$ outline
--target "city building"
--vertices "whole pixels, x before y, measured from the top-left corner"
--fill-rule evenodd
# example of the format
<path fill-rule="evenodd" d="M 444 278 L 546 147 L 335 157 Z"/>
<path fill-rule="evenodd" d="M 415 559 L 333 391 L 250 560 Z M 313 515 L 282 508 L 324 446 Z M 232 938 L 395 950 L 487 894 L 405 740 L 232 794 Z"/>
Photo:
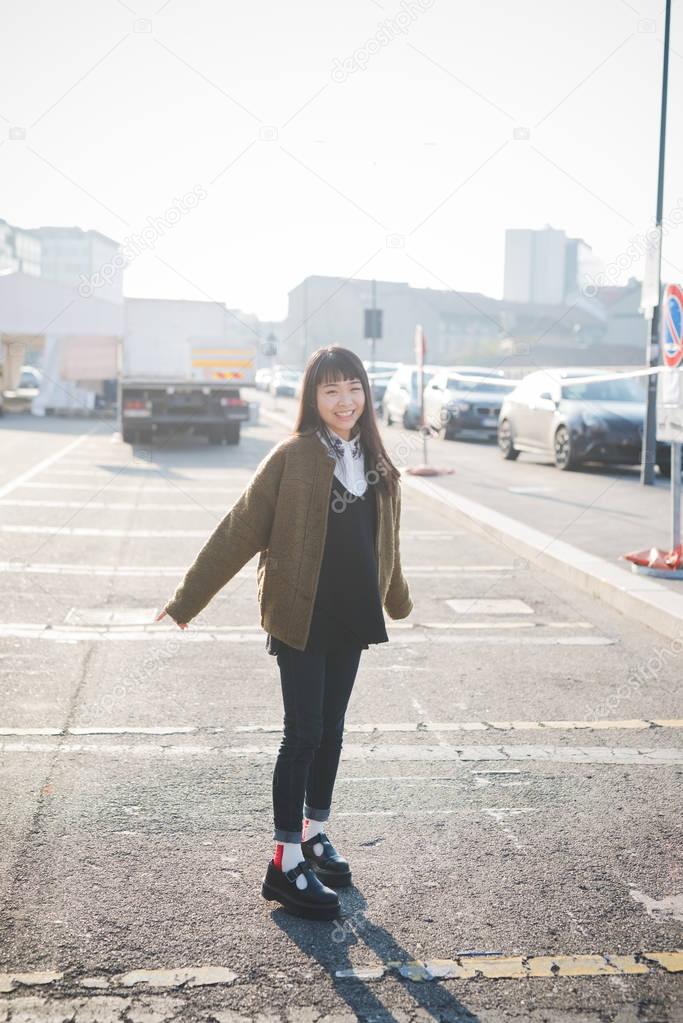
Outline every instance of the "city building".
<path fill-rule="evenodd" d="M 16 388 L 22 364 L 30 364 L 42 369 L 44 385 L 39 401 L 65 408 L 94 409 L 97 393 L 101 393 L 103 382 L 116 376 L 117 351 L 124 328 L 123 306 L 94 296 L 84 297 L 74 288 L 32 274 L 8 272 L 0 275 L 0 390 Z"/>
<path fill-rule="evenodd" d="M 504 299 L 509 302 L 527 303 L 558 306 L 581 298 L 581 283 L 588 267 L 592 265 L 592 249 L 581 239 L 567 237 L 565 231 L 547 226 L 543 230 L 521 229 L 507 229 L 505 238 Z"/>
<path fill-rule="evenodd" d="M 19 272 L 35 276 L 39 276 L 41 272 L 41 247 L 40 240 L 33 235 L 31 231 L 14 226 L 0 218 L 0 273 Z"/>
<path fill-rule="evenodd" d="M 427 342 L 426 361 L 440 365 L 460 363 L 496 365 L 505 368 L 571 364 L 575 357 L 584 364 L 603 359 L 601 341 L 606 329 L 607 311 L 597 299 L 580 297 L 568 302 L 528 302 L 501 300 L 478 293 L 412 287 L 404 282 L 374 281 L 376 304 L 383 314 L 382 337 L 376 341 L 375 358 L 385 361 L 414 362 L 415 325 L 422 324 Z M 301 368 L 314 349 L 331 344 L 345 345 L 367 360 L 371 355 L 370 340 L 364 337 L 364 311 L 372 306 L 373 281 L 311 275 L 289 292 L 288 318 L 281 332 L 279 361 Z"/>
<path fill-rule="evenodd" d="M 640 352 L 644 361 L 649 328 L 649 324 L 640 311 L 642 284 L 636 278 L 630 278 L 625 286 L 608 286 L 598 287 L 596 297 L 605 309 L 607 315 L 606 330 L 601 342 L 615 355 L 619 352 L 624 359 L 634 348 Z"/>
<path fill-rule="evenodd" d="M 96 294 L 98 298 L 119 303 L 123 302 L 123 261 L 119 253 L 120 247 L 118 242 L 95 230 L 84 230 L 78 227 L 58 226 L 42 226 L 27 232 L 40 243 L 41 251 L 40 275 L 46 279 L 71 287 L 78 287 L 83 295 Z"/>

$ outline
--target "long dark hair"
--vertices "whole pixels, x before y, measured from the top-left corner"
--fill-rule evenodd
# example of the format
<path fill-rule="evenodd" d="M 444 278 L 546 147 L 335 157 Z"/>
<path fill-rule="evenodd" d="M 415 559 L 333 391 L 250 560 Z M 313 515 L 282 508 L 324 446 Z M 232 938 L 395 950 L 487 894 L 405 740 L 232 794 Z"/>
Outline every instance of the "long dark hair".
<path fill-rule="evenodd" d="M 388 494 L 395 495 L 400 473 L 387 454 L 378 429 L 370 383 L 363 362 L 352 350 L 336 345 L 332 345 L 315 350 L 309 358 L 304 371 L 304 378 L 293 433 L 300 435 L 312 434 L 318 429 L 329 438 L 329 432 L 318 411 L 317 404 L 317 385 L 342 380 L 359 379 L 363 387 L 365 398 L 364 408 L 354 427 L 353 437 L 360 435 L 365 458 L 365 473 L 374 470 L 378 475 L 377 484 Z"/>

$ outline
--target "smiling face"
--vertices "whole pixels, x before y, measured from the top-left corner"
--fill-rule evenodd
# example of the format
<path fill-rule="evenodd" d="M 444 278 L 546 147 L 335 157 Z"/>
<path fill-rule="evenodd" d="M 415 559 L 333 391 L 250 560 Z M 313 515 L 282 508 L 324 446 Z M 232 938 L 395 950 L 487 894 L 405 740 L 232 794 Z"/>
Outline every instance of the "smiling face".
<path fill-rule="evenodd" d="M 326 425 L 344 439 L 349 441 L 352 429 L 361 415 L 365 406 L 365 396 L 363 387 L 359 378 L 348 380 L 335 380 L 317 385 L 317 407 L 319 415 Z"/>

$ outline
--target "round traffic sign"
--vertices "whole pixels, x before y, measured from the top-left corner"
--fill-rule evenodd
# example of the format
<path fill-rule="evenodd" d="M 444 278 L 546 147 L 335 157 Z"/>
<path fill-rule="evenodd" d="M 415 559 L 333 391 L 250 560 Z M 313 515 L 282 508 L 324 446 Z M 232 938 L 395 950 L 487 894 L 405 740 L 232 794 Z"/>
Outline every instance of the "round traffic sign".
<path fill-rule="evenodd" d="M 662 350 L 665 364 L 669 367 L 677 367 L 683 359 L 683 290 L 677 285 L 667 285 L 664 293 L 662 332 L 663 337 Z"/>

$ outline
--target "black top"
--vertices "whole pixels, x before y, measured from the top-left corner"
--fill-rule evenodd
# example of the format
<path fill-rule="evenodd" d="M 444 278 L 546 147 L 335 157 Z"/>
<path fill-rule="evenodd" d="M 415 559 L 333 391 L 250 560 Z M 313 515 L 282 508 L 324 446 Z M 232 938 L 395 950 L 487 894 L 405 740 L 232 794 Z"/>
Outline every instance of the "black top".
<path fill-rule="evenodd" d="M 335 474 L 331 489 L 326 538 L 306 651 L 321 653 L 342 645 L 357 645 L 367 650 L 369 644 L 388 642 L 378 585 L 375 549 L 376 533 L 376 483 L 369 483 L 363 496 L 351 494 Z M 287 644 L 268 633 L 265 646 L 269 654 L 275 654 Z"/>

